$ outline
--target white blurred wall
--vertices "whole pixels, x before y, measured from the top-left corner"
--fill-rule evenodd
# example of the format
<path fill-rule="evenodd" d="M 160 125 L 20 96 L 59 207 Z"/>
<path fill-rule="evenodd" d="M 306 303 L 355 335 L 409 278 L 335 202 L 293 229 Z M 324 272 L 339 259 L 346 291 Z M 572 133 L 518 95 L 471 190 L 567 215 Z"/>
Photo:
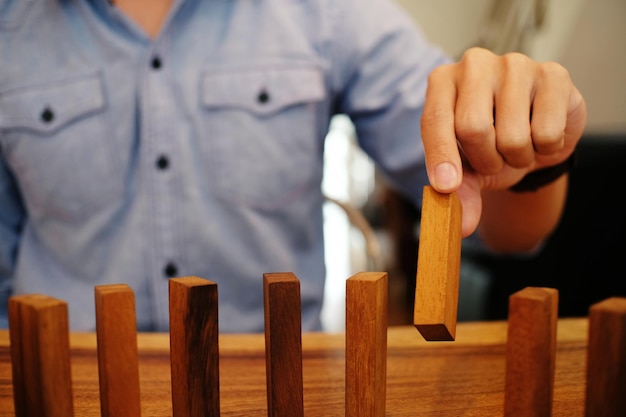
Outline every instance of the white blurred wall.
<path fill-rule="evenodd" d="M 587 0 L 581 14 L 578 24 L 572 34 L 561 56 L 561 61 L 566 67 L 586 98 L 589 114 L 588 126 L 587 130 L 592 133 L 626 134 L 626 0 Z"/>
<path fill-rule="evenodd" d="M 626 0 L 547 0 L 547 11 L 544 25 L 533 36 L 528 44 L 527 54 L 540 61 L 550 60 L 560 62 L 568 68 L 572 77 L 586 99 L 589 111 L 587 133 L 626 134 Z M 493 0 L 395 0 L 414 17 L 430 40 L 439 45 L 452 56 L 459 57 L 467 47 L 475 45 L 480 39 L 481 30 L 485 27 Z"/>

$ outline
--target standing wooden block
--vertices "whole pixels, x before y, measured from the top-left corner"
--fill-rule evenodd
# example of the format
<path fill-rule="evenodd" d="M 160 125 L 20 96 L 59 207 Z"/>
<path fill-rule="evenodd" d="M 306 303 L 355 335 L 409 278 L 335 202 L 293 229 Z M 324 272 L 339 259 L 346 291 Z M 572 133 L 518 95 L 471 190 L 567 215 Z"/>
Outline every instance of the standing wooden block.
<path fill-rule="evenodd" d="M 218 309 L 217 284 L 199 277 L 183 277 L 169 280 L 170 314 L 170 341 L 172 400 L 173 417 L 220 416 L 219 380 Z"/>
<path fill-rule="evenodd" d="M 69 337 L 68 311 L 66 303 L 48 296 L 35 294 L 16 296 L 9 299 L 9 323 L 15 409 L 16 417 L 69 417 L 73 415 L 73 405 Z"/>
<path fill-rule="evenodd" d="M 388 279 L 387 273 L 379 272 L 358 273 L 346 281 L 346 342 L 345 417 L 384 417 L 386 408 L 386 371 L 387 349 L 388 301 Z"/>
<path fill-rule="evenodd" d="M 95 295 L 97 344 L 101 413 L 102 417 L 139 417 L 141 412 L 136 323 L 135 300 L 133 290 L 127 285 L 123 284 L 95 286 Z"/>
<path fill-rule="evenodd" d="M 293 273 L 265 273 L 264 279 L 265 346 L 268 417 L 304 417 L 303 391 L 301 309 L 300 282 Z"/>
<path fill-rule="evenodd" d="M 549 288 L 529 287 L 515 293 L 509 298 L 508 331 L 506 350 L 505 399 L 505 417 L 534 417 L 551 416 L 555 369 L 558 308 L 558 290 Z"/>
<path fill-rule="evenodd" d="M 586 417 L 611 417 L 626 416 L 626 298 L 613 297 L 595 304 L 590 308 L 589 319 L 589 338 L 587 358 L 586 400 Z"/>
<path fill-rule="evenodd" d="M 453 341 L 455 337 L 457 320 L 461 246 L 461 226 L 462 210 L 460 201 L 456 193 L 444 194 L 439 193 L 429 186 L 424 187 L 419 242 L 414 311 L 414 325 L 427 341 Z"/>

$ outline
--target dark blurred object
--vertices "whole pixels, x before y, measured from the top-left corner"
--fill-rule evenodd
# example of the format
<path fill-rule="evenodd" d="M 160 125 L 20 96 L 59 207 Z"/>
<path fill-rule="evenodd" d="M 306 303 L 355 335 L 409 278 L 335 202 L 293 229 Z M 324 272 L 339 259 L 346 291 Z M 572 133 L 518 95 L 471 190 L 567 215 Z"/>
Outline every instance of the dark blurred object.
<path fill-rule="evenodd" d="M 391 247 L 390 251 L 392 260 L 388 262 L 388 267 L 390 286 L 402 281 L 398 292 L 401 296 L 395 301 L 403 306 L 407 311 L 403 314 L 406 325 L 412 323 L 416 284 L 417 256 L 418 251 L 417 228 L 421 213 L 412 202 L 390 189 L 386 189 L 382 201 L 384 208 L 384 221 L 380 223 L 385 227 L 390 237 Z"/>
<path fill-rule="evenodd" d="M 533 257 L 493 256 L 469 254 L 473 261 L 488 271 L 491 277 L 491 289 L 488 296 L 487 319 L 503 319 L 507 316 L 509 295 L 527 286 L 545 286 L 559 289 L 559 313 L 560 317 L 587 316 L 589 308 L 592 304 L 612 296 L 626 296 L 626 211 L 623 200 L 626 189 L 626 136 L 586 136 L 580 141 L 576 164 L 570 175 L 570 188 L 563 218 L 559 226 L 540 253 Z"/>

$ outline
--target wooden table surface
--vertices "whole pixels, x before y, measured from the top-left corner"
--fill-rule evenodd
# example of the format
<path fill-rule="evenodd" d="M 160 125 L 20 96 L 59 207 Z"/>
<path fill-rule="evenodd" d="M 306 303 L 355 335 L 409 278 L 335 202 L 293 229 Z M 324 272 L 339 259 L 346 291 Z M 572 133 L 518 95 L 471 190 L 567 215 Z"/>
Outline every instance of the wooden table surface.
<path fill-rule="evenodd" d="M 458 323 L 456 342 L 425 342 L 414 327 L 391 327 L 388 332 L 387 417 L 416 416 L 458 417 L 469 416 L 486 417 L 503 415 L 506 329 L 507 322 Z M 221 416 L 266 417 L 264 335 L 220 335 L 220 368 Z M 308 333 L 303 336 L 304 401 L 306 417 L 344 417 L 344 334 Z M 583 417 L 584 401 L 588 320 L 582 319 L 560 319 L 558 326 L 558 340 L 553 417 Z M 169 353 L 169 334 L 142 333 L 138 335 L 142 408 L 142 417 L 171 416 Z M 79 417 L 100 416 L 95 333 L 72 333 L 71 338 L 73 383 L 75 415 Z M 0 329 L 0 417 L 14 416 L 8 332 Z"/>

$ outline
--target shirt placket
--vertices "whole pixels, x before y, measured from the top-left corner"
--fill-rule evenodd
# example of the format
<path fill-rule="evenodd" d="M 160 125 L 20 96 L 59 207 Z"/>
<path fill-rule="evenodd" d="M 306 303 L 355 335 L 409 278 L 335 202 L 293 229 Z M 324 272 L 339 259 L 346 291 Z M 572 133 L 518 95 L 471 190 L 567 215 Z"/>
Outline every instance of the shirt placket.
<path fill-rule="evenodd" d="M 151 240 L 148 244 L 152 249 L 149 259 L 150 287 L 153 294 L 153 308 L 157 330 L 163 330 L 165 325 L 169 321 L 167 280 L 180 275 L 181 261 L 177 248 L 177 214 L 175 210 L 176 202 L 176 180 L 180 170 L 177 164 L 179 160 L 174 129 L 175 105 L 168 78 L 170 72 L 167 67 L 166 55 L 156 47 L 146 58 L 141 103 L 141 124 L 142 164 L 149 189 L 146 208 L 148 221 L 147 234 Z"/>

